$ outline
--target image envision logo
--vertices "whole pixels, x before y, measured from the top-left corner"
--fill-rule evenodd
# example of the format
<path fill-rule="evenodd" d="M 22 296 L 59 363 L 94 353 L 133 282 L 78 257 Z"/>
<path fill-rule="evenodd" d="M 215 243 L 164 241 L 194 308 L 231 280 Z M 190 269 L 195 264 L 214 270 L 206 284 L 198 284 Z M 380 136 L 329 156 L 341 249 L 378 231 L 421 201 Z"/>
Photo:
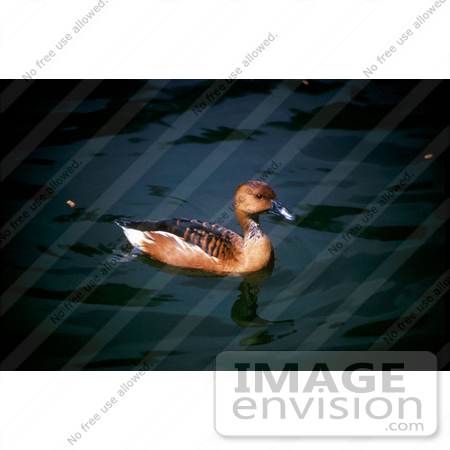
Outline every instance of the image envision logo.
<path fill-rule="evenodd" d="M 307 435 L 336 436 L 340 435 L 363 436 L 423 436 L 433 434 L 437 426 L 437 361 L 433 354 L 425 352 L 294 352 L 223 352 L 216 357 L 215 390 L 215 428 L 218 433 L 227 436 L 294 436 Z"/>

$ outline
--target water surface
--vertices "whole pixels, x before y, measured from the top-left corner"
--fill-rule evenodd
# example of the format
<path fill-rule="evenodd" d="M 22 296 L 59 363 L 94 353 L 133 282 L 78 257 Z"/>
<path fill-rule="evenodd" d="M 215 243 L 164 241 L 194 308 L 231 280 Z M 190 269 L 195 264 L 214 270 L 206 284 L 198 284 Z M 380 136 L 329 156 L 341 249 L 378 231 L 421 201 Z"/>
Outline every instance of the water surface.
<path fill-rule="evenodd" d="M 423 153 L 448 124 L 442 115 L 446 94 L 443 83 L 400 81 L 241 80 L 227 87 L 219 101 L 198 112 L 198 106 L 214 80 L 144 81 L 104 81 L 74 109 L 76 99 L 61 101 L 78 82 L 36 81 L 6 112 L 5 142 L 11 152 L 48 114 L 53 124 L 68 114 L 27 157 L 16 149 L 18 165 L 2 184 L 7 188 L 3 204 L 3 225 L 44 186 L 56 188 L 32 220 L 22 225 L 19 232 L 3 249 L 4 300 L 13 293 L 16 299 L 4 315 L 4 369 L 46 370 L 103 370 L 132 369 L 144 361 L 156 370 L 201 370 L 212 367 L 213 358 L 222 350 L 367 350 L 382 339 L 444 272 L 444 214 L 435 213 L 444 201 L 444 164 L 440 144 Z M 273 271 L 247 281 L 238 276 L 222 278 L 173 273 L 131 251 L 115 218 L 141 219 L 182 216 L 211 222 L 226 216 L 222 225 L 242 233 L 231 207 L 236 186 L 252 179 L 268 182 L 282 203 L 302 218 L 296 225 L 273 216 L 262 216 L 260 225 L 274 244 L 276 258 Z M 445 342 L 443 303 L 438 295 L 424 315 L 384 349 L 440 351 Z M 373 221 L 341 251 L 329 251 L 331 245 L 348 244 L 343 237 L 356 222 L 362 224 L 369 205 L 394 189 L 401 178 L 406 183 L 378 210 Z M 71 167 L 70 182 L 59 185 L 57 180 Z M 80 291 L 83 299 L 74 306 L 69 301 Z M 116 113 L 127 119 L 119 126 L 113 122 Z"/>

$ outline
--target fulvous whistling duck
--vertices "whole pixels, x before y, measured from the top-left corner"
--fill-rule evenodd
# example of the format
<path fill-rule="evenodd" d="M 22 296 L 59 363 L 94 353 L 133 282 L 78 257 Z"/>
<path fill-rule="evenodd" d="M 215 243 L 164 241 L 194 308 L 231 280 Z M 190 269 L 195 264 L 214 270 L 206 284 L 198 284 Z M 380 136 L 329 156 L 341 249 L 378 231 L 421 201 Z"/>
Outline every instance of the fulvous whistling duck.
<path fill-rule="evenodd" d="M 123 230 L 127 238 L 131 244 L 158 261 L 174 266 L 226 274 L 238 274 L 254 272 L 264 268 L 273 260 L 273 249 L 269 239 L 260 228 L 259 221 L 259 215 L 268 213 L 280 216 L 290 221 L 298 221 L 298 216 L 288 210 L 278 201 L 275 193 L 266 183 L 258 181 L 250 181 L 237 187 L 234 204 L 237 218 L 244 232 L 244 238 L 230 230 L 215 224 L 181 218 L 160 219 L 143 221 L 133 221 L 117 220 L 116 222 Z"/>

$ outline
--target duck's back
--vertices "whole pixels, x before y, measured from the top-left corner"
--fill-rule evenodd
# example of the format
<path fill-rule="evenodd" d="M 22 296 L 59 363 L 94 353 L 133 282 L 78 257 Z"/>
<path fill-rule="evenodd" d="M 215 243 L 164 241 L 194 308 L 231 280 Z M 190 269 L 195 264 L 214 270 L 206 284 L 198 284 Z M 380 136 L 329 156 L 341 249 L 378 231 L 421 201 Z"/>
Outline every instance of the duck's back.
<path fill-rule="evenodd" d="M 215 224 L 182 218 L 172 218 L 143 221 L 116 221 L 123 229 L 130 243 L 161 262 L 180 267 L 196 268 L 205 270 L 230 272 L 237 263 L 238 256 L 243 246 L 243 239 L 235 233 L 225 228 Z"/>

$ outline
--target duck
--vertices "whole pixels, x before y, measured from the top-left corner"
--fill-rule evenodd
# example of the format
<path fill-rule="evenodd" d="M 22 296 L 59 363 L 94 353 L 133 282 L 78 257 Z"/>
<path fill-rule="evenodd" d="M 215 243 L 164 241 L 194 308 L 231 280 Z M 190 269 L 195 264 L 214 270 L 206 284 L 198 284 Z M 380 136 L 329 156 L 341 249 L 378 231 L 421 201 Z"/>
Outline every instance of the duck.
<path fill-rule="evenodd" d="M 299 217 L 281 204 L 272 188 L 263 181 L 249 181 L 237 187 L 234 201 L 235 213 L 243 232 L 244 237 L 216 223 L 204 222 L 195 219 L 175 218 L 132 221 L 122 219 L 114 221 L 122 228 L 130 244 L 152 258 L 162 263 L 181 268 L 193 269 L 220 274 L 246 274 L 262 270 L 273 263 L 274 257 L 273 247 L 268 237 L 260 228 L 259 217 L 263 214 L 271 214 L 279 216 L 289 221 L 298 221 Z"/>

